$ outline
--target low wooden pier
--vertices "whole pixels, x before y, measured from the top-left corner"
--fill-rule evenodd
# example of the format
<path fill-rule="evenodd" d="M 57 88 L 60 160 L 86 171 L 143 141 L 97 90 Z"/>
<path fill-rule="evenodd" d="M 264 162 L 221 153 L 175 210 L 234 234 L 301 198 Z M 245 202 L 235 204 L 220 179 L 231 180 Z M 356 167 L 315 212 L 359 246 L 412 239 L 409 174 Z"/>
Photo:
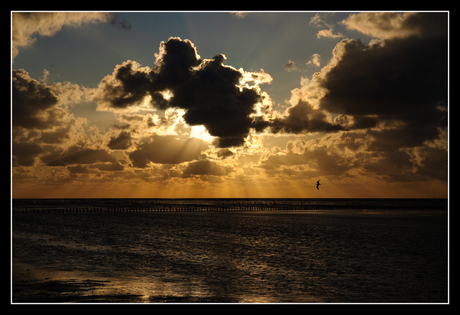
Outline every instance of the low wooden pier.
<path fill-rule="evenodd" d="M 448 204 L 447 199 L 246 199 L 219 199 L 215 200 L 211 199 L 198 202 L 193 199 L 181 200 L 167 199 L 67 199 L 62 200 L 56 199 L 42 199 L 38 200 L 17 199 L 13 201 L 13 213 L 114 213 L 137 212 L 198 212 L 259 211 L 290 211 L 313 210 L 353 211 L 366 210 L 447 210 Z"/>

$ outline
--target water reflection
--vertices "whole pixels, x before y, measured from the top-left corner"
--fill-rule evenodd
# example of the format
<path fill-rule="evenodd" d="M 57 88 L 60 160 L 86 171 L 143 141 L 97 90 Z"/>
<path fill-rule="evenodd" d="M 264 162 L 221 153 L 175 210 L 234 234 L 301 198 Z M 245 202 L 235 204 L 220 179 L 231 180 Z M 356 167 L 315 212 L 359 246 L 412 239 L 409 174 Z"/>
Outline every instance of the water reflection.
<path fill-rule="evenodd" d="M 154 213 L 43 214 L 22 216 L 14 219 L 13 250 L 14 257 L 33 266 L 23 276 L 24 269 L 15 273 L 14 298 L 24 301 L 31 297 L 58 301 L 151 302 L 336 302 L 446 301 L 447 297 L 447 239 L 446 220 L 442 215 L 432 216 L 389 215 L 310 213 Z M 21 270 L 22 265 L 15 262 L 14 269 Z"/>
<path fill-rule="evenodd" d="M 104 278 L 88 272 L 58 271 L 51 271 L 44 269 L 39 269 L 34 266 L 14 261 L 13 267 L 14 293 L 13 302 L 134 302 L 138 303 L 153 302 L 164 302 L 205 299 L 209 294 L 204 291 L 199 291 L 204 287 L 197 283 L 185 285 L 178 279 L 174 281 L 164 281 L 150 277 L 151 278 Z M 199 290 L 183 290 L 192 287 Z M 182 283 L 179 287 L 178 282 Z"/>

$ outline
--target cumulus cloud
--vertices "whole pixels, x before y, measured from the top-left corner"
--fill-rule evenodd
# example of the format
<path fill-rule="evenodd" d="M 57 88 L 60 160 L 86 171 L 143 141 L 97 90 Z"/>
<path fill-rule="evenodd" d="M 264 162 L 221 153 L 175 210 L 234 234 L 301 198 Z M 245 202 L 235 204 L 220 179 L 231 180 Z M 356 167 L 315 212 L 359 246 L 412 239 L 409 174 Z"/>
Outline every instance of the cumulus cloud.
<path fill-rule="evenodd" d="M 108 22 L 119 28 L 128 29 L 131 27 L 128 22 L 124 20 L 120 20 L 117 16 L 110 13 L 98 12 L 12 12 L 12 40 L 13 58 L 17 56 L 19 51 L 18 47 L 23 47 L 32 44 L 36 40 L 35 35 L 48 36 L 52 36 L 57 32 L 61 30 L 63 26 L 79 27 L 84 23 L 89 23 Z"/>
<path fill-rule="evenodd" d="M 270 104 L 263 105 L 265 95 L 261 91 L 258 85 L 271 82 L 271 76 L 263 72 L 254 73 L 245 72 L 223 64 L 225 56 L 221 54 L 212 59 L 202 60 L 195 47 L 190 41 L 172 37 L 166 42 L 161 42 L 160 51 L 156 56 L 156 67 L 152 69 L 129 60 L 116 67 L 112 74 L 105 77 L 99 85 L 96 99 L 100 110 L 122 111 L 149 106 L 160 109 L 177 108 L 184 109 L 183 119 L 189 126 L 204 125 L 211 136 L 217 137 L 216 145 L 222 148 L 242 145 L 249 134 L 250 127 L 260 132 L 270 126 L 272 132 L 296 133 L 307 132 L 332 132 L 344 130 L 343 115 L 334 120 L 328 112 L 314 107 L 308 102 L 299 101 L 282 115 L 272 112 Z M 286 67 L 290 70 L 295 69 L 295 63 L 290 61 Z M 319 55 L 315 53 L 312 57 L 313 62 L 319 63 Z M 250 87 L 245 83 L 253 80 L 254 85 Z M 146 159 L 136 165 L 146 165 Z"/>
<path fill-rule="evenodd" d="M 406 38 L 410 36 L 426 37 L 429 36 L 441 36 L 445 35 L 447 28 L 447 22 L 446 13 L 421 13 L 409 12 L 401 14 L 390 12 L 365 12 L 367 13 L 352 14 L 340 23 L 344 25 L 349 29 L 358 31 L 364 34 L 377 38 L 385 39 L 392 38 Z"/>
<path fill-rule="evenodd" d="M 13 122 L 14 126 L 28 128 L 46 129 L 60 124 L 59 117 L 63 116 L 63 110 L 56 107 L 58 103 L 58 98 L 51 88 L 45 84 L 31 78 L 25 70 L 21 69 L 19 70 L 13 70 L 12 84 L 13 102 Z"/>
<path fill-rule="evenodd" d="M 140 64 L 134 61 L 129 60 L 119 65 L 116 66 L 112 74 L 105 77 L 98 86 L 97 101 L 99 110 L 107 110 L 114 109 L 115 111 L 119 109 L 125 109 L 130 106 L 137 106 L 142 107 L 149 90 L 151 84 L 149 76 L 151 69 L 148 67 L 141 67 Z M 165 109 L 165 102 L 162 95 L 158 93 L 156 93 L 154 98 L 149 101 L 153 103 L 156 100 L 156 103 L 151 105 L 156 105 L 162 109 Z"/>
<path fill-rule="evenodd" d="M 30 77 L 28 72 L 22 69 L 12 71 L 12 95 L 13 125 L 14 129 L 22 128 L 32 130 L 36 129 L 41 130 L 51 129 L 62 126 L 68 126 L 72 120 L 75 120 L 73 116 L 68 113 L 67 109 L 70 104 L 78 103 L 82 100 L 86 99 L 86 92 L 77 85 L 68 82 L 64 83 L 59 83 L 47 84 L 44 80 L 38 81 Z"/>
<path fill-rule="evenodd" d="M 301 88 L 293 91 L 293 105 L 302 100 L 310 104 L 316 109 L 340 116 L 335 120 L 347 130 L 369 128 L 397 129 L 392 131 L 375 131 L 373 135 L 375 139 L 388 138 L 400 130 L 400 134 L 396 135 L 395 147 L 406 146 L 412 146 L 435 139 L 439 135 L 438 128 L 446 128 L 447 84 L 447 27 L 443 34 L 438 30 L 435 37 L 431 31 L 406 38 L 395 37 L 382 40 L 374 40 L 366 45 L 359 40 L 344 39 L 336 45 L 333 51 L 333 57 L 321 71 L 314 74 L 311 79 L 305 79 Z M 405 17 L 433 23 L 435 29 L 439 23 L 439 16 L 429 17 L 413 14 Z M 426 24 L 423 29 L 430 30 L 430 25 Z"/>
<path fill-rule="evenodd" d="M 69 116 L 65 108 L 73 103 L 78 103 L 86 98 L 87 91 L 79 86 L 68 82 L 47 84 L 44 80 L 38 81 L 30 77 L 28 72 L 23 69 L 13 70 L 12 76 L 13 122 L 14 127 L 22 127 L 28 129 L 49 129 L 67 123 Z"/>
<path fill-rule="evenodd" d="M 138 63 L 129 60 L 117 66 L 112 74 L 105 77 L 99 85 L 96 99 L 100 110 L 110 110 L 121 111 L 136 107 L 148 106 L 161 109 L 178 108 L 185 110 L 184 119 L 189 126 L 204 125 L 211 135 L 218 138 L 216 143 L 220 147 L 240 146 L 244 143 L 244 139 L 248 134 L 257 113 L 256 106 L 263 101 L 264 96 L 258 85 L 272 81 L 270 76 L 263 72 L 247 72 L 222 64 L 226 58 L 223 54 L 218 55 L 211 59 L 201 59 L 194 45 L 191 41 L 178 38 L 171 38 L 166 42 L 161 43 L 159 52 L 156 56 L 156 65 L 152 70 L 148 67 L 141 67 Z M 253 85 L 249 86 L 250 81 Z"/>
<path fill-rule="evenodd" d="M 70 145 L 81 140 L 83 133 L 80 128 L 85 119 L 77 118 L 68 112 L 68 106 L 83 99 L 85 93 L 76 85 L 69 83 L 56 83 L 50 84 L 32 79 L 24 69 L 13 70 L 12 77 L 12 107 L 13 165 L 32 166 L 39 155 L 48 152 L 50 148 L 66 143 Z"/>
<path fill-rule="evenodd" d="M 345 175 L 357 172 L 361 174 L 372 173 L 387 181 L 416 181 L 430 178 L 446 180 L 447 170 L 447 143 L 441 139 L 446 138 L 447 118 L 447 15 L 408 14 L 404 15 L 383 15 L 375 14 L 374 29 L 386 29 L 385 39 L 373 40 L 367 45 L 359 40 L 343 39 L 334 48 L 332 58 L 327 65 L 309 79 L 303 78 L 301 87 L 292 91 L 291 105 L 282 116 L 272 117 L 266 125 L 271 127 L 272 132 L 298 133 L 303 132 L 321 132 L 330 134 L 323 137 L 321 143 L 310 142 L 310 148 L 273 154 L 260 165 L 274 174 L 286 170 L 279 166 L 307 165 L 315 167 L 298 171 L 306 176 L 317 170 L 324 175 L 330 170 L 343 171 Z M 399 24 L 391 23 L 385 28 L 382 20 L 386 19 L 398 19 Z M 358 25 L 358 19 L 352 16 L 348 19 Z M 367 24 L 367 30 L 372 28 Z"/>

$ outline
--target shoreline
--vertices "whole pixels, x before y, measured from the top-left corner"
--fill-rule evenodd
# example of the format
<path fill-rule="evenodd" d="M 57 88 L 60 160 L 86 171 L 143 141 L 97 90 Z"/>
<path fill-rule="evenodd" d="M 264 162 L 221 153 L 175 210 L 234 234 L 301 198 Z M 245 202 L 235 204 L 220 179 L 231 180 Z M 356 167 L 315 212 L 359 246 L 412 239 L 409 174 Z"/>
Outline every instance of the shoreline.
<path fill-rule="evenodd" d="M 275 303 L 288 301 L 294 303 L 387 302 L 440 302 L 445 300 L 445 253 L 446 213 L 435 211 L 405 211 L 399 216 L 395 210 L 382 213 L 374 210 L 363 212 L 333 211 L 308 211 L 316 216 L 304 216 L 302 212 L 236 212 L 224 216 L 217 214 L 194 214 L 150 215 L 144 214 L 132 215 L 104 214 L 91 216 L 69 215 L 58 216 L 47 214 L 14 216 L 14 256 L 11 271 L 11 298 L 12 303 L 182 303 Z M 363 288 L 375 286 L 377 290 L 371 295 Z M 297 251 L 298 260 L 285 260 Z M 260 292 L 268 280 L 272 285 Z M 287 278 L 280 278 L 278 270 L 286 274 Z M 372 260 L 367 258 L 366 253 L 373 254 Z M 433 229 L 430 237 L 424 232 Z M 367 252 L 353 250 L 363 247 Z M 344 236 L 351 241 L 339 241 Z M 363 283 L 364 287 L 356 285 L 356 281 Z M 375 212 L 377 220 L 371 220 Z M 178 230 L 185 232 L 176 236 Z"/>
<path fill-rule="evenodd" d="M 37 268 L 31 265 L 16 261 L 14 261 L 12 267 L 13 271 L 12 278 L 12 303 L 102 303 L 119 302 L 130 303 L 143 302 L 142 295 L 134 294 L 122 291 L 117 293 L 118 289 L 114 287 L 113 281 L 105 278 L 83 275 L 72 272 L 59 271 L 53 272 L 46 270 Z"/>
<path fill-rule="evenodd" d="M 231 301 L 221 297 L 205 296 L 192 296 L 172 291 L 161 291 L 151 290 L 141 283 L 132 283 L 128 280 L 117 280 L 96 276 L 89 274 L 80 274 L 70 271 L 50 271 L 38 268 L 32 265 L 16 261 L 13 264 L 12 287 L 12 295 L 11 302 L 14 304 L 34 304 L 77 303 L 101 304 L 134 303 L 234 303 L 238 301 Z"/>

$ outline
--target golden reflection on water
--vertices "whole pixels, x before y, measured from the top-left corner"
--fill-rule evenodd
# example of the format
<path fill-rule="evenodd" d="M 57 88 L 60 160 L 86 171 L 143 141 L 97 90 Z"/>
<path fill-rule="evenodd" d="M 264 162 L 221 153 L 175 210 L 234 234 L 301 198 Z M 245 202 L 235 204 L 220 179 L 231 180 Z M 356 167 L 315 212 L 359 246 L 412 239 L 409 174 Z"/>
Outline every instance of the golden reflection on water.
<path fill-rule="evenodd" d="M 146 279 L 141 277 L 137 278 L 116 279 L 97 276 L 93 274 L 70 271 L 49 271 L 45 269 L 39 269 L 31 265 L 18 262 L 13 262 L 13 283 L 22 283 L 31 290 L 30 294 L 37 294 L 37 289 L 32 285 L 41 284 L 41 293 L 49 296 L 49 302 L 57 301 L 62 302 L 88 302 L 92 303 L 105 302 L 140 303 L 163 302 L 195 302 L 238 303 L 270 303 L 277 302 L 276 297 L 271 296 L 268 292 L 264 295 L 247 294 L 243 292 L 238 296 L 221 298 L 213 296 L 211 291 L 197 276 L 186 279 L 173 274 L 167 281 L 153 278 Z M 26 296 L 28 292 L 18 293 Z M 256 266 L 263 269 L 263 266 Z"/>
<path fill-rule="evenodd" d="M 211 293 L 199 279 L 185 279 L 172 276 L 168 281 L 152 278 L 146 279 L 141 277 L 137 278 L 115 279 L 105 277 L 95 276 L 94 274 L 69 271 L 49 271 L 45 269 L 39 269 L 31 265 L 15 261 L 13 264 L 13 283 L 23 283 L 27 287 L 35 291 L 30 293 L 36 294 L 36 288 L 33 287 L 34 284 L 41 284 L 42 293 L 55 297 L 57 301 L 62 301 L 62 297 L 68 297 L 68 302 L 84 302 L 88 300 L 92 302 L 133 302 L 138 303 L 161 302 L 188 300 L 198 300 L 205 299 L 211 296 Z M 180 282 L 185 282 L 192 282 L 185 285 L 176 285 Z"/>
<path fill-rule="evenodd" d="M 15 223 L 13 255 L 18 259 L 13 264 L 13 302 L 162 302 L 185 303 L 228 302 L 232 303 L 339 302 L 444 301 L 446 266 L 444 262 L 446 234 L 445 215 L 426 217 L 414 212 L 408 213 L 341 212 L 327 213 L 270 213 L 215 214 L 201 213 L 146 214 L 50 215 L 21 216 Z M 29 262 L 38 268 L 18 262 Z M 420 277 L 421 269 L 427 276 Z"/>

